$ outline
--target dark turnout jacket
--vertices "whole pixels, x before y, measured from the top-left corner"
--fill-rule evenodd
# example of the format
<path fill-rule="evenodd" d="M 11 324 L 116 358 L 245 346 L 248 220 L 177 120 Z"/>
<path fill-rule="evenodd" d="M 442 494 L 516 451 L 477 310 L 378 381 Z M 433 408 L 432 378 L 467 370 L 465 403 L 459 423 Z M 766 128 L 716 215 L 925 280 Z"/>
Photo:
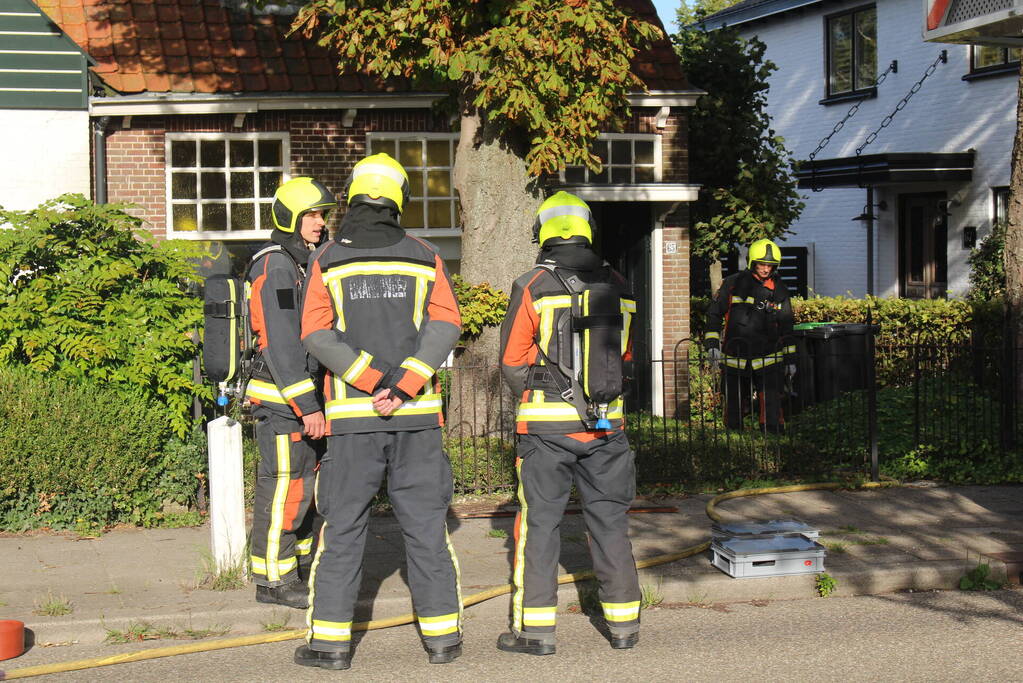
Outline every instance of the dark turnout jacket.
<path fill-rule="evenodd" d="M 794 320 L 788 290 L 775 271 L 762 282 L 748 269 L 726 277 L 708 309 L 705 342 L 707 348 L 721 348 L 724 366 L 742 370 L 760 370 L 782 362 L 794 362 L 795 348 L 791 337 Z"/>

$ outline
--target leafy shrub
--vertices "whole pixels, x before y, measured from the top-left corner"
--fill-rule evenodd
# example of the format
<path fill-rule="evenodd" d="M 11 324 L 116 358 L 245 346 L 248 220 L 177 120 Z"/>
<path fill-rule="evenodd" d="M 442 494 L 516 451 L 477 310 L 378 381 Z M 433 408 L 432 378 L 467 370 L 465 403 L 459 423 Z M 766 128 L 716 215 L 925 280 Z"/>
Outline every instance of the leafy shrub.
<path fill-rule="evenodd" d="M 970 268 L 968 298 L 975 301 L 985 301 L 1004 297 L 1006 292 L 1006 276 L 1004 264 L 1004 251 L 1006 223 L 1000 222 L 994 225 L 991 231 L 970 254 L 968 261 Z"/>
<path fill-rule="evenodd" d="M 506 488 L 513 489 L 517 484 L 517 477 L 515 469 L 515 445 L 514 441 L 495 438 L 461 438 L 445 436 L 444 448 L 451 462 L 455 493 L 487 493 L 497 489 Z"/>
<path fill-rule="evenodd" d="M 453 280 L 456 297 L 460 308 L 463 330 L 462 335 L 463 341 L 478 337 L 485 327 L 492 327 L 500 325 L 507 311 L 509 297 L 503 292 L 492 287 L 486 282 L 474 285 L 467 282 L 458 275 L 453 275 Z"/>
<path fill-rule="evenodd" d="M 26 365 L 35 371 L 74 380 L 92 378 L 108 384 L 126 400 L 141 391 L 162 406 L 160 422 L 169 423 L 177 435 L 184 438 L 191 428 L 190 409 L 194 396 L 209 396 L 209 389 L 193 384 L 191 363 L 196 349 L 192 334 L 202 322 L 202 301 L 186 291 L 198 279 L 189 257 L 199 256 L 196 247 L 177 241 L 156 242 L 144 231 L 137 230 L 141 222 L 116 205 L 96 205 L 80 195 L 68 194 L 25 212 L 0 210 L 0 224 L 8 223 L 12 228 L 0 230 L 0 363 Z"/>
<path fill-rule="evenodd" d="M 61 529 L 79 526 L 100 527 L 116 523 L 154 525 L 159 523 L 164 502 L 192 503 L 197 489 L 197 476 L 206 466 L 202 446 L 196 440 L 174 440 L 164 449 L 171 430 L 163 406 L 139 390 L 111 386 L 87 378 L 71 379 L 42 374 L 22 366 L 0 366 L 0 471 L 0 529 L 19 530 L 46 526 Z"/>

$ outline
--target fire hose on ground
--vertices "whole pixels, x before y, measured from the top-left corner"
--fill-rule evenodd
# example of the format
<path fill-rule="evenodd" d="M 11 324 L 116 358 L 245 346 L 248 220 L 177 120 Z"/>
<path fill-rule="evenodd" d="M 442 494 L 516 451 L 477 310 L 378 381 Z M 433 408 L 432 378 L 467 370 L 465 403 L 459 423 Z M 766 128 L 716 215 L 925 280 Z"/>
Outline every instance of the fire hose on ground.
<path fill-rule="evenodd" d="M 166 657 L 284 641 L 305 637 L 307 631 L 303 628 L 273 633 L 234 637 L 151 649 L 131 653 L 19 668 L 7 671 L 0 670 L 0 680 L 11 680 L 141 661 Z M 715 507 L 720 503 L 735 498 L 771 494 L 779 494 L 815 490 L 831 490 L 857 488 L 874 488 L 890 485 L 890 483 L 867 482 L 856 486 L 839 483 L 819 483 L 774 487 L 741 489 L 721 494 L 707 502 L 705 512 L 711 520 L 719 522 L 724 519 Z M 664 554 L 636 562 L 637 569 L 643 569 L 680 560 L 705 551 L 711 546 L 709 540 L 682 549 L 674 553 Z M 415 614 L 409 613 L 389 618 L 353 623 L 351 631 L 368 631 L 415 623 Z M 511 584 L 505 584 L 463 598 L 463 607 L 468 607 L 511 592 L 515 586 Z M 559 575 L 558 585 L 591 580 L 596 577 L 591 570 Z"/>

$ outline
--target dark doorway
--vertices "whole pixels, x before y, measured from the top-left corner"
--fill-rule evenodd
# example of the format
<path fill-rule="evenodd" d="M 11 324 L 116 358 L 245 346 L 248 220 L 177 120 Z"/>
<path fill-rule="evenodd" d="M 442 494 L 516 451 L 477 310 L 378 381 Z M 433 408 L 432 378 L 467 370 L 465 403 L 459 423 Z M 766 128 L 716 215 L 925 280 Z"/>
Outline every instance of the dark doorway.
<path fill-rule="evenodd" d="M 613 202 L 591 202 L 597 226 L 594 245 L 597 252 L 614 268 L 626 278 L 637 302 L 637 310 L 633 325 L 633 356 L 637 368 L 648 368 L 651 361 L 652 314 L 651 289 L 651 244 L 652 216 L 649 203 Z M 639 392 L 632 392 L 630 403 L 638 398 Z M 633 410 L 641 406 L 628 405 L 627 410 Z M 649 402 L 650 396 L 645 396 L 642 400 Z"/>
<path fill-rule="evenodd" d="M 906 194 L 899 196 L 899 274 L 900 296 L 907 298 L 944 298 L 947 292 L 947 216 L 944 210 L 946 193 Z"/>

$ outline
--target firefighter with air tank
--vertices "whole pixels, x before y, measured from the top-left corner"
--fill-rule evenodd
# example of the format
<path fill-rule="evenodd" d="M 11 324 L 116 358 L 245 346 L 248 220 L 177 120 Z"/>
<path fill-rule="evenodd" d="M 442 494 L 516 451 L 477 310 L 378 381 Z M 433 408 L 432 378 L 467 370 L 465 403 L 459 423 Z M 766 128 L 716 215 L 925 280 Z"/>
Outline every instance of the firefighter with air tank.
<path fill-rule="evenodd" d="M 636 305 L 623 278 L 593 251 L 593 215 L 585 202 L 570 193 L 558 192 L 541 204 L 534 225 L 534 240 L 541 245 L 536 267 L 515 281 L 501 333 L 501 364 L 504 377 L 520 401 L 517 411 L 517 465 L 521 510 L 516 518 L 511 631 L 500 636 L 496 647 L 504 651 L 537 655 L 554 654 L 557 613 L 557 571 L 560 543 L 559 526 L 574 483 L 581 499 L 604 618 L 609 629 L 611 648 L 630 649 L 638 643 L 641 593 L 628 534 L 627 513 L 635 494 L 634 454 L 625 435 L 622 391 L 624 363 L 631 358 L 631 327 Z"/>
<path fill-rule="evenodd" d="M 248 267 L 245 285 L 248 303 L 248 318 L 257 351 L 251 365 L 246 397 L 252 405 L 260 454 L 254 498 L 250 556 L 257 601 L 303 609 L 308 605 L 307 577 L 313 550 L 314 519 L 313 492 L 316 467 L 326 431 L 322 396 L 316 385 L 317 369 L 301 344 L 301 294 L 310 252 L 326 238 L 326 213 L 337 205 L 334 196 L 325 186 L 310 177 L 298 177 L 283 184 L 277 189 L 271 211 L 274 226 L 270 241 L 256 252 Z"/>

